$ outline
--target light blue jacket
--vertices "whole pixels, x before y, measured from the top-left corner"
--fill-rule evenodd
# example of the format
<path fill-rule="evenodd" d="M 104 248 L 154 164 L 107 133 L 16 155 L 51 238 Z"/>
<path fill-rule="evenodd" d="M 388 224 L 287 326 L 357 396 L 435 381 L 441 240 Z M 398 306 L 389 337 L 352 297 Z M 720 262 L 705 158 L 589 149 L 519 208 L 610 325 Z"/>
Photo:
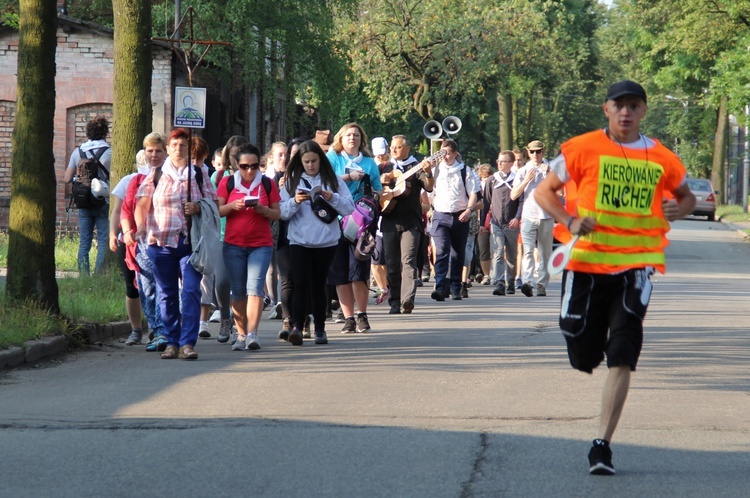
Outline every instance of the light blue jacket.
<path fill-rule="evenodd" d="M 341 229 L 338 221 L 327 224 L 320 220 L 313 212 L 310 200 L 298 204 L 290 194 L 287 189 L 282 187 L 280 190 L 281 200 L 280 204 L 281 218 L 288 221 L 287 235 L 290 245 L 300 245 L 306 247 L 331 247 L 337 245 L 341 235 Z M 351 214 L 354 209 L 354 201 L 344 181 L 338 178 L 338 192 L 334 192 L 330 204 L 341 216 Z M 311 187 L 315 187 L 321 184 L 321 175 L 312 177 L 303 172 L 302 177 L 309 182 Z"/>
<path fill-rule="evenodd" d="M 371 186 L 373 191 L 382 191 L 383 188 L 380 179 L 380 172 L 378 167 L 374 160 L 370 157 L 365 156 L 358 165 L 365 173 L 370 176 Z M 346 174 L 346 166 L 349 161 L 348 158 L 344 152 L 337 153 L 331 148 L 326 155 L 334 170 L 337 176 L 341 176 Z M 364 196 L 363 187 L 364 189 L 363 180 L 345 182 L 355 201 Z"/>

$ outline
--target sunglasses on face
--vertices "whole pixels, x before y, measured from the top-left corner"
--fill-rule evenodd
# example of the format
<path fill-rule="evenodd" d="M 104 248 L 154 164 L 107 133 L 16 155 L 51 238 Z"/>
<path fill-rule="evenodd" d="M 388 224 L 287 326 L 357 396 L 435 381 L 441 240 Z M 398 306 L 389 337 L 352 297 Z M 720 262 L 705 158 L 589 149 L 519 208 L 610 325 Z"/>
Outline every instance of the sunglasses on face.
<path fill-rule="evenodd" d="M 543 150 L 529 150 L 529 153 L 532 154 L 542 154 L 543 152 Z"/>
<path fill-rule="evenodd" d="M 242 164 L 238 164 L 238 166 L 241 170 L 245 171 L 249 169 L 252 170 L 258 170 L 259 168 L 259 163 L 255 163 L 249 164 L 244 163 Z"/>

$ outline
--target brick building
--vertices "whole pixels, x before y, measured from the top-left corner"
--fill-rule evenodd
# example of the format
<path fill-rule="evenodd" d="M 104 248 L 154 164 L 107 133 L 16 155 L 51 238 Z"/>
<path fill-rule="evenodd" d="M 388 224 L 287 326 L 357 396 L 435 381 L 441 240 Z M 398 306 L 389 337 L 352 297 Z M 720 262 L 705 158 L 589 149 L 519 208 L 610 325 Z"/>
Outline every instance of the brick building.
<path fill-rule="evenodd" d="M 58 21 L 56 59 L 56 104 L 54 122 L 55 131 L 53 148 L 58 185 L 57 192 L 57 225 L 61 230 L 78 229 L 77 210 L 66 211 L 71 187 L 63 183 L 63 175 L 72 151 L 86 140 L 85 126 L 92 117 L 102 114 L 110 121 L 110 131 L 113 125 L 112 108 L 114 97 L 113 72 L 114 30 L 65 15 L 65 0 L 58 0 Z M 296 136 L 314 136 L 314 129 L 300 106 L 290 103 L 281 89 L 277 89 L 271 100 L 273 105 L 263 104 L 262 81 L 255 88 L 245 86 L 241 79 L 233 76 L 231 81 L 224 81 L 210 71 L 200 71 L 194 78 L 194 85 L 207 88 L 206 115 L 207 129 L 194 131 L 207 141 L 211 150 L 221 146 L 232 135 L 238 134 L 246 136 L 263 150 L 268 150 L 272 142 Z M 11 140 L 15 115 L 18 32 L 13 29 L 0 27 L 0 231 L 8 229 L 10 197 Z M 154 41 L 151 92 L 152 130 L 167 134 L 172 130 L 173 86 L 187 86 L 185 71 L 167 44 Z M 286 121 L 290 104 L 299 118 L 291 127 Z M 300 128 L 301 122 L 308 122 L 306 127 Z"/>
<path fill-rule="evenodd" d="M 95 115 L 104 115 L 109 121 L 112 128 L 113 78 L 113 59 L 114 43 L 112 30 L 59 13 L 58 18 L 55 85 L 56 97 L 54 124 L 55 128 L 53 148 L 55 159 L 55 168 L 58 181 L 57 196 L 57 225 L 61 227 L 77 227 L 77 213 L 75 209 L 68 214 L 65 209 L 70 186 L 63 183 L 63 174 L 71 153 L 75 147 L 86 140 L 85 129 L 86 123 Z M 0 230 L 8 229 L 10 197 L 11 139 L 15 116 L 17 58 L 18 50 L 18 31 L 4 28 L 0 33 Z M 163 45 L 155 45 L 153 51 L 153 65 L 151 102 L 143 104 L 152 106 L 153 116 L 153 130 L 163 132 L 171 130 L 172 98 L 172 51 Z"/>

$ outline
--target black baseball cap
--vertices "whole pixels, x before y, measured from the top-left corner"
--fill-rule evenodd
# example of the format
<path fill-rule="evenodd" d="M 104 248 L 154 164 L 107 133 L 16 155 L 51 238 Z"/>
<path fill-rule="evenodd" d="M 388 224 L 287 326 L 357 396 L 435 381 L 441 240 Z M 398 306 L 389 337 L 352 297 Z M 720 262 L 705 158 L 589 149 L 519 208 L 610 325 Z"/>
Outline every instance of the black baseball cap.
<path fill-rule="evenodd" d="M 622 97 L 630 95 L 634 95 L 641 98 L 645 102 L 647 102 L 646 90 L 639 84 L 630 80 L 624 80 L 614 84 L 609 87 L 605 100 L 615 100 Z"/>

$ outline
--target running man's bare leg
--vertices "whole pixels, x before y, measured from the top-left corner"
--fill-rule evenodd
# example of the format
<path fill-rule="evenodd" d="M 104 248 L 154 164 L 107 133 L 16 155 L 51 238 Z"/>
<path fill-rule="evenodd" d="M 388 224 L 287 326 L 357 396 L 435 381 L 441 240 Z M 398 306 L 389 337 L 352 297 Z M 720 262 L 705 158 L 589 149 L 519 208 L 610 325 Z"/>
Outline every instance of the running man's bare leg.
<path fill-rule="evenodd" d="M 630 366 L 624 365 L 610 368 L 605 384 L 602 397 L 602 403 L 600 419 L 599 437 L 609 442 L 613 435 L 617 426 L 628 394 L 630 382 L 631 374 Z"/>

